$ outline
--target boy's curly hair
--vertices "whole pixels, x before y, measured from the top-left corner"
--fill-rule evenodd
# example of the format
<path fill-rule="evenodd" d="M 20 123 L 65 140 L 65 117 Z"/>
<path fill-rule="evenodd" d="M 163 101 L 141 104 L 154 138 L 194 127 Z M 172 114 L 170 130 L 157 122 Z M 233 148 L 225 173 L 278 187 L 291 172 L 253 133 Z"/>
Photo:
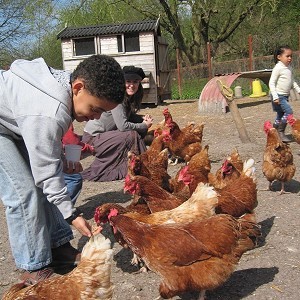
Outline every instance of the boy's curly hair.
<path fill-rule="evenodd" d="M 80 63 L 73 72 L 71 76 L 71 83 L 73 83 L 76 79 L 80 79 L 84 81 L 85 87 L 93 96 L 100 98 L 104 97 L 109 101 L 119 104 L 123 102 L 125 91 L 125 81 L 123 72 L 118 62 L 113 58 L 109 56 L 105 55 L 94 55 L 87 58 Z"/>

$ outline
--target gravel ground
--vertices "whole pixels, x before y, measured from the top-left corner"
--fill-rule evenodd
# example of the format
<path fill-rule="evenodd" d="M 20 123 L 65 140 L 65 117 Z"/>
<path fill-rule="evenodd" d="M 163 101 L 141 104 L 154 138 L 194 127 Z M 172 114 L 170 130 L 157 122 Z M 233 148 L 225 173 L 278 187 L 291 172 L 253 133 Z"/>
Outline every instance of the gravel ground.
<path fill-rule="evenodd" d="M 174 119 L 181 127 L 190 121 L 199 122 L 205 122 L 203 144 L 209 144 L 209 153 L 212 164 L 212 171 L 216 170 L 235 146 L 243 159 L 253 158 L 256 163 L 256 172 L 258 183 L 258 206 L 256 210 L 258 220 L 262 229 L 262 234 L 258 247 L 243 256 L 236 270 L 225 284 L 217 289 L 207 293 L 208 299 L 231 299 L 299 299 L 300 273 L 300 241 L 299 194 L 300 186 L 299 181 L 300 171 L 299 151 L 300 145 L 291 143 L 296 168 L 296 173 L 292 181 L 285 186 L 289 194 L 279 195 L 280 184 L 273 184 L 277 191 L 265 191 L 268 184 L 261 171 L 263 150 L 266 142 L 266 136 L 262 129 L 264 120 L 273 120 L 274 114 L 267 98 L 253 99 L 248 98 L 239 101 L 239 110 L 251 141 L 250 143 L 242 143 L 230 113 L 216 115 L 198 114 L 198 100 L 182 101 L 166 101 L 164 105 L 153 108 L 143 108 L 142 113 L 151 113 L 157 122 L 163 119 L 162 111 L 164 107 L 168 107 Z M 135 299 L 154 300 L 159 296 L 158 289 L 160 278 L 154 272 L 142 273 L 136 273 L 137 269 L 130 264 L 131 255 L 129 251 L 121 248 L 117 243 L 113 243 L 114 255 L 112 274 L 112 281 L 115 286 L 113 299 L 131 300 Z M 97 206 L 106 202 L 114 202 L 126 204 L 130 200 L 129 196 L 123 193 L 123 180 L 115 182 L 106 182 L 102 183 L 84 182 L 83 189 L 77 204 L 83 211 L 86 218 L 92 220 L 94 211 Z M 18 279 L 19 272 L 15 267 L 10 250 L 4 213 L 4 209 L 1 202 L 0 212 L 0 296 Z M 74 246 L 82 248 L 87 240 L 75 232 Z M 187 293 L 172 299 L 192 300 L 197 298 L 197 293 Z M 292 101 L 295 117 L 300 116 L 300 101 Z M 179 164 L 175 166 L 169 166 L 168 172 L 172 175 L 183 165 Z M 82 159 L 83 166 L 87 166 L 94 159 L 90 156 Z M 82 132 L 83 124 L 74 124 L 78 133 Z M 111 237 L 110 229 L 106 228 L 104 232 Z"/>

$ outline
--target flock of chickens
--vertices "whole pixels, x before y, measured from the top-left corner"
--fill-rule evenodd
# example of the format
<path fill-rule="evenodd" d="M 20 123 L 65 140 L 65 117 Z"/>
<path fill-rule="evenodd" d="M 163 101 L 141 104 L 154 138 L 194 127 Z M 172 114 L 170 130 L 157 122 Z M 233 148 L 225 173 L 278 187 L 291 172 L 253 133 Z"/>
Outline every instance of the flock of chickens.
<path fill-rule="evenodd" d="M 260 229 L 256 221 L 254 210 L 257 205 L 257 192 L 254 163 L 253 159 L 242 161 L 237 150 L 233 149 L 232 153 L 215 173 L 211 173 L 211 164 L 208 153 L 209 147 L 201 145 L 204 125 L 189 124 L 180 130 L 167 108 L 163 113 L 165 117 L 164 122 L 155 128 L 155 138 L 146 152 L 139 155 L 130 152 L 128 163 L 128 174 L 125 180 L 124 191 L 133 195 L 131 203 L 125 207 L 115 203 L 105 203 L 97 208 L 95 214 L 95 222 L 100 225 L 108 223 L 112 226 L 115 239 L 124 247 L 130 248 L 134 254 L 133 262 L 144 264 L 143 269 L 150 269 L 161 277 L 159 292 L 162 297 L 167 299 L 188 291 L 200 291 L 199 299 L 204 299 L 205 291 L 214 289 L 221 285 L 230 277 L 243 253 L 255 247 L 257 239 L 260 234 Z M 186 163 L 173 178 L 167 172 L 169 154 L 183 159 Z"/>
<path fill-rule="evenodd" d="M 204 299 L 206 290 L 212 290 L 225 283 L 234 271 L 242 255 L 256 246 L 257 239 L 261 233 L 255 217 L 255 209 L 257 205 L 257 190 L 254 163 L 253 159 L 242 161 L 237 150 L 233 149 L 232 153 L 215 173 L 211 173 L 211 165 L 208 153 L 209 147 L 202 145 L 202 140 L 204 124 L 196 125 L 192 123 L 180 129 L 167 108 L 163 112 L 165 121 L 158 124 L 153 132 L 155 138 L 147 151 L 139 155 L 130 152 L 128 159 L 128 174 L 125 180 L 124 191 L 132 195 L 131 204 L 124 206 L 114 203 L 105 203 L 96 208 L 94 219 L 99 227 L 106 223 L 112 227 L 116 241 L 133 252 L 133 264 L 143 265 L 142 270 L 151 270 L 159 275 L 161 279 L 159 290 L 161 297 L 167 299 L 188 291 L 199 291 L 199 299 Z M 16 299 L 112 299 L 113 286 L 110 280 L 112 253 L 109 239 L 100 234 L 93 237 L 84 247 L 81 261 L 78 267 L 68 274 L 57 278 L 51 278 L 33 286 L 24 288 L 21 284 L 13 286 L 2 299 Z M 282 184 L 281 193 L 284 193 L 284 183 L 294 177 L 295 169 L 292 153 L 288 144 L 282 143 L 276 130 L 269 121 L 263 125 L 267 136 L 262 169 L 271 190 L 273 181 L 278 179 Z M 185 163 L 173 178 L 168 172 L 169 155 L 183 159 Z M 296 138 L 298 121 L 291 117 L 289 120 Z M 56 285 L 60 286 L 59 292 Z"/>

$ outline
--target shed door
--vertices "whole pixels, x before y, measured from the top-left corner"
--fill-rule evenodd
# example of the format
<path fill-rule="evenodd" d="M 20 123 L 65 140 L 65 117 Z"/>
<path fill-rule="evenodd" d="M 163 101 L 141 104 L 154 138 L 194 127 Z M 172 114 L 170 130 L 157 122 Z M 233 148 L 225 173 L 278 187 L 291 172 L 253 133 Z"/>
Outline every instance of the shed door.
<path fill-rule="evenodd" d="M 168 45 L 166 41 L 163 37 L 159 36 L 158 37 L 158 51 L 157 72 L 157 77 L 158 97 L 160 101 L 162 101 L 166 99 L 171 99 L 171 93 L 170 74 L 169 64 L 168 49 Z"/>

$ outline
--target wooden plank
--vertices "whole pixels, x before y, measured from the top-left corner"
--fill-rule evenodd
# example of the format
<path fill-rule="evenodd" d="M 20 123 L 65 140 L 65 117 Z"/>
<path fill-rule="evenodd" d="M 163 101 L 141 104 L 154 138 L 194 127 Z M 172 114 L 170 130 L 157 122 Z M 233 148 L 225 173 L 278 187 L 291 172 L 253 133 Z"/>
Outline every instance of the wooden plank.
<path fill-rule="evenodd" d="M 239 135 L 240 138 L 243 144 L 244 143 L 250 142 L 250 138 L 249 137 L 245 126 L 243 120 L 241 116 L 234 98 L 234 95 L 233 90 L 223 84 L 220 80 L 217 80 L 218 87 L 221 93 L 224 97 L 225 98 L 230 110 L 233 119 L 237 128 Z"/>

